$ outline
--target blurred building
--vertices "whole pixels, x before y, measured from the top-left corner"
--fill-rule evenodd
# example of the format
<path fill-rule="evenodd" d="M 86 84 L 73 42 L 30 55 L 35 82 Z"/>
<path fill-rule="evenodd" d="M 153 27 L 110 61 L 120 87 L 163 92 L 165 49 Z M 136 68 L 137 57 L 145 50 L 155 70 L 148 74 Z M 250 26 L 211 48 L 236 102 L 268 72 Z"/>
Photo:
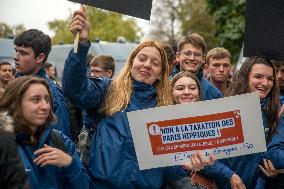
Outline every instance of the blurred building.
<path fill-rule="evenodd" d="M 15 53 L 14 48 L 14 46 L 13 39 L 8 39 L 0 38 L 0 62 L 3 61 L 7 61 L 11 63 L 14 68 L 15 65 L 14 60 L 13 58 Z"/>
<path fill-rule="evenodd" d="M 105 42 L 99 41 L 101 42 L 97 42 L 91 43 L 91 47 L 88 52 L 96 56 L 97 55 L 105 54 L 113 57 L 116 63 L 116 74 L 122 68 L 128 57 L 130 53 L 137 45 L 137 43 L 119 42 Z M 53 45 L 50 53 L 48 57 L 47 62 L 48 62 L 55 66 L 59 79 L 61 80 L 65 61 L 70 51 L 73 47 L 73 44 L 63 44 L 61 45 Z M 14 66 L 15 64 L 13 58 L 15 53 L 13 39 L 4 39 L 0 38 L 0 61 L 5 60 L 9 62 Z"/>
<path fill-rule="evenodd" d="M 138 45 L 135 43 L 127 43 L 105 42 L 94 42 L 96 43 L 91 43 L 91 48 L 90 46 L 89 52 L 95 56 L 103 54 L 112 56 L 114 58 L 116 65 L 115 72 L 117 73 L 122 68 L 128 57 L 129 53 Z M 65 61 L 70 51 L 73 47 L 73 44 L 64 44 L 62 45 L 53 45 L 52 49 L 50 53 L 47 61 L 55 66 L 58 74 L 58 78 L 61 79 Z"/>

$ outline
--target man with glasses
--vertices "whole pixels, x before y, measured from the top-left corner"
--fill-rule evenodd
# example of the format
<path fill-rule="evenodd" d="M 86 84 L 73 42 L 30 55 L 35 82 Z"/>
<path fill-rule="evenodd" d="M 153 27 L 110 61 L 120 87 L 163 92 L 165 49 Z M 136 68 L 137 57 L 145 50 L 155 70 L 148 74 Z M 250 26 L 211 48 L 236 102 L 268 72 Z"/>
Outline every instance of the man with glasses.
<path fill-rule="evenodd" d="M 4 92 L 6 87 L 12 79 L 12 67 L 11 63 L 10 63 L 6 61 L 2 61 L 4 62 L 0 62 L 0 91 L 3 92 Z"/>
<path fill-rule="evenodd" d="M 196 33 L 194 33 L 184 37 L 179 41 L 177 49 L 177 58 L 179 59 L 180 63 L 180 71 L 188 71 L 195 74 L 198 78 L 201 84 L 202 100 L 208 100 L 215 99 L 223 97 L 222 93 L 207 80 L 203 77 L 203 68 L 206 55 L 206 44 L 203 38 L 203 37 Z"/>
<path fill-rule="evenodd" d="M 105 77 L 112 78 L 115 72 L 115 63 L 114 58 L 108 55 L 98 55 L 100 56 L 93 57 L 91 61 L 90 62 L 90 76 L 94 78 L 97 77 Z"/>

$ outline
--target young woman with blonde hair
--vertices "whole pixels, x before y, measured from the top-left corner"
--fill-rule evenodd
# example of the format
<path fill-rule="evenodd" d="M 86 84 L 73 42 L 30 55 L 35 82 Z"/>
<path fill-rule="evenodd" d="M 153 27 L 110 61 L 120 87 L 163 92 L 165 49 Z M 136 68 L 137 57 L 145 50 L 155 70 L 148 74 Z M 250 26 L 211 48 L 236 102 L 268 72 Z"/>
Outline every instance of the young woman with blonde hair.
<path fill-rule="evenodd" d="M 74 35 L 78 31 L 80 32 L 78 52 L 75 54 L 72 49 L 65 63 L 63 82 L 63 86 L 65 93 L 73 103 L 78 105 L 87 111 L 87 115 L 93 119 L 98 112 L 103 113 L 104 118 L 99 122 L 96 133 L 92 141 L 89 170 L 93 177 L 96 188 L 104 188 L 161 188 L 166 179 L 175 179 L 185 174 L 184 170 L 180 166 L 145 170 L 139 170 L 138 164 L 126 112 L 167 105 L 172 104 L 172 98 L 168 76 L 169 74 L 169 69 L 166 55 L 161 44 L 155 41 L 144 41 L 135 48 L 130 55 L 124 67 L 112 82 L 107 78 L 97 79 L 89 79 L 85 76 L 87 71 L 86 62 L 87 53 L 90 46 L 88 39 L 89 26 L 87 18 L 84 12 L 80 11 L 76 11 L 70 25 L 70 30 Z M 188 169 L 199 170 L 205 165 L 214 162 L 206 160 L 203 154 L 198 153 L 191 159 L 194 160 L 186 165 Z"/>

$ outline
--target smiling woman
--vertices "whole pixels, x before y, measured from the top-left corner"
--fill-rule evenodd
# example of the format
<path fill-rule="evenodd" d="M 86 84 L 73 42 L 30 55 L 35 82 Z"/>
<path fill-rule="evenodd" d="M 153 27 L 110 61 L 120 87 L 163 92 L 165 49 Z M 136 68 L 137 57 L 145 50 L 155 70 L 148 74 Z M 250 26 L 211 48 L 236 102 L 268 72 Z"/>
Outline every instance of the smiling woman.
<path fill-rule="evenodd" d="M 159 78 L 161 74 L 162 66 L 160 52 L 154 47 L 144 47 L 137 55 L 133 60 L 133 64 L 131 69 L 131 73 L 132 77 L 138 81 L 140 81 L 144 82 L 148 84 L 152 84 Z"/>
<path fill-rule="evenodd" d="M 18 146 L 18 150 L 21 160 L 22 160 L 32 188 L 53 188 L 57 189 L 62 188 L 89 188 L 91 183 L 86 170 L 83 166 L 76 151 L 75 144 L 67 137 L 59 132 L 52 129 L 50 123 L 54 121 L 55 117 L 52 111 L 52 103 L 51 94 L 47 83 L 44 79 L 37 77 L 23 76 L 12 81 L 7 87 L 0 101 L 0 110 L 6 110 L 10 116 L 14 119 L 16 139 Z M 53 139 L 54 133 L 59 133 L 57 137 L 61 138 L 61 144 L 64 149 L 59 149 L 59 145 Z"/>
<path fill-rule="evenodd" d="M 89 28 L 88 19 L 83 11 L 75 11 L 71 25 L 70 30 L 74 35 L 80 30 L 80 40 L 77 53 L 71 50 L 65 64 L 63 79 L 63 86 L 65 93 L 71 100 L 82 108 L 87 110 L 87 115 L 90 119 L 95 120 L 95 116 L 99 113 L 103 113 L 103 119 L 99 122 L 91 145 L 89 170 L 94 179 L 95 188 L 113 188 L 122 189 L 126 188 L 130 189 L 143 188 L 161 188 L 166 179 L 174 179 L 187 174 L 187 172 L 179 166 L 141 170 L 139 168 L 134 145 L 127 116 L 127 112 L 139 110 L 172 104 L 172 98 L 169 80 L 169 67 L 166 55 L 162 45 L 157 41 L 150 40 L 141 42 L 130 54 L 124 66 L 120 72 L 112 81 L 107 78 L 97 79 L 90 79 L 86 77 L 86 60 L 88 49 L 90 48 L 89 37 Z M 202 169 L 205 165 L 215 162 L 213 158 L 207 161 L 204 154 L 197 153 L 192 157 L 193 159 L 184 166 L 190 170 Z"/>
<path fill-rule="evenodd" d="M 171 83 L 172 87 L 173 99 L 175 104 L 182 104 L 192 102 L 196 102 L 202 99 L 201 88 L 200 83 L 196 76 L 193 74 L 189 72 L 185 71 L 186 72 L 180 72 L 172 78 Z"/>
<path fill-rule="evenodd" d="M 258 92 L 260 100 L 263 120 L 263 131 L 264 129 L 267 144 L 276 140 L 277 134 L 276 130 L 278 126 L 278 111 L 279 103 L 278 99 L 279 95 L 278 87 L 276 86 L 275 69 L 271 61 L 257 57 L 253 57 L 247 59 L 242 65 L 238 73 L 232 82 L 225 95 L 230 96 L 238 95 L 253 92 Z M 219 189 L 240 188 L 255 188 L 260 171 L 259 166 L 264 160 L 264 165 L 267 164 L 265 159 L 270 152 L 266 154 L 264 153 L 251 154 L 243 156 L 224 159 L 212 166 L 205 169 L 206 174 L 213 175 Z M 277 156 L 272 159 L 273 163 L 271 163 L 272 166 L 279 161 L 283 152 L 281 143 L 277 143 L 273 153 L 277 153 Z M 243 148 L 249 148 L 249 143 L 248 145 Z M 283 127 L 280 123 L 278 127 Z M 227 182 L 223 181 L 227 180 Z"/>

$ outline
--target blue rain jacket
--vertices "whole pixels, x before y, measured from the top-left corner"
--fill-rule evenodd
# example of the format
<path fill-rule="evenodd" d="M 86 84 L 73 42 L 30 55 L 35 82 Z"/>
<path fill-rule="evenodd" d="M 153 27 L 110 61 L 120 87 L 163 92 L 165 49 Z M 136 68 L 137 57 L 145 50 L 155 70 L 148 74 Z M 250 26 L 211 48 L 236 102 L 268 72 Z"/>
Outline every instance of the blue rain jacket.
<path fill-rule="evenodd" d="M 277 136 L 277 134 L 272 137 L 272 139 L 268 145 L 267 148 L 268 151 L 264 153 L 258 153 L 252 154 L 236 157 L 224 159 L 216 161 L 214 165 L 206 167 L 202 172 L 211 177 L 213 177 L 217 185 L 221 189 L 231 189 L 230 180 L 231 176 L 235 173 L 240 176 L 247 189 L 254 188 L 257 184 L 257 179 L 262 174 L 258 166 L 262 164 L 264 158 L 272 160 L 273 165 L 275 161 L 275 166 L 278 167 L 283 165 L 283 161 L 277 162 L 282 158 L 284 157 L 283 152 L 284 145 L 283 144 L 283 136 Z M 261 100 L 263 123 L 265 134 L 267 137 L 268 129 L 268 112 L 265 107 L 266 107 L 267 100 Z M 279 123 L 281 125 L 284 123 Z M 280 125 L 279 128 L 282 128 Z M 282 145 L 281 141 L 282 139 Z"/>
<path fill-rule="evenodd" d="M 39 141 L 38 145 L 34 146 L 28 145 L 22 142 L 25 137 L 25 134 L 17 134 L 16 138 L 18 145 L 18 149 L 20 157 L 24 165 L 25 170 L 28 176 L 31 188 L 36 189 L 40 188 L 43 189 L 74 189 L 91 188 L 91 181 L 86 170 L 83 165 L 76 150 L 75 144 L 67 137 L 61 133 L 61 135 L 63 138 L 65 148 L 65 152 L 69 154 L 72 158 L 71 164 L 65 167 L 58 167 L 53 165 L 49 165 L 41 167 L 33 163 L 33 161 L 36 157 L 34 154 L 35 151 L 41 148 L 46 144 L 56 147 L 52 142 L 50 135 L 52 128 L 48 126 L 43 133 Z"/>
<path fill-rule="evenodd" d="M 186 173 L 180 166 L 143 170 L 139 170 L 137 159 L 133 142 L 127 117 L 126 112 L 156 107 L 156 89 L 151 85 L 136 81 L 133 81 L 133 93 L 130 102 L 125 110 L 116 113 L 112 116 L 103 118 L 99 124 L 95 136 L 92 141 L 89 172 L 91 172 L 96 189 L 113 188 L 120 189 L 148 189 L 157 189 L 161 187 L 165 179 L 177 179 L 186 175 Z M 97 79 L 90 79 L 86 77 L 87 68 L 86 67 L 86 56 L 89 48 L 89 44 L 79 44 L 79 49 L 76 55 L 71 51 L 66 61 L 63 78 L 63 88 L 65 93 L 74 104 L 86 110 L 89 114 L 94 111 L 104 99 L 111 81 L 107 78 Z"/>

